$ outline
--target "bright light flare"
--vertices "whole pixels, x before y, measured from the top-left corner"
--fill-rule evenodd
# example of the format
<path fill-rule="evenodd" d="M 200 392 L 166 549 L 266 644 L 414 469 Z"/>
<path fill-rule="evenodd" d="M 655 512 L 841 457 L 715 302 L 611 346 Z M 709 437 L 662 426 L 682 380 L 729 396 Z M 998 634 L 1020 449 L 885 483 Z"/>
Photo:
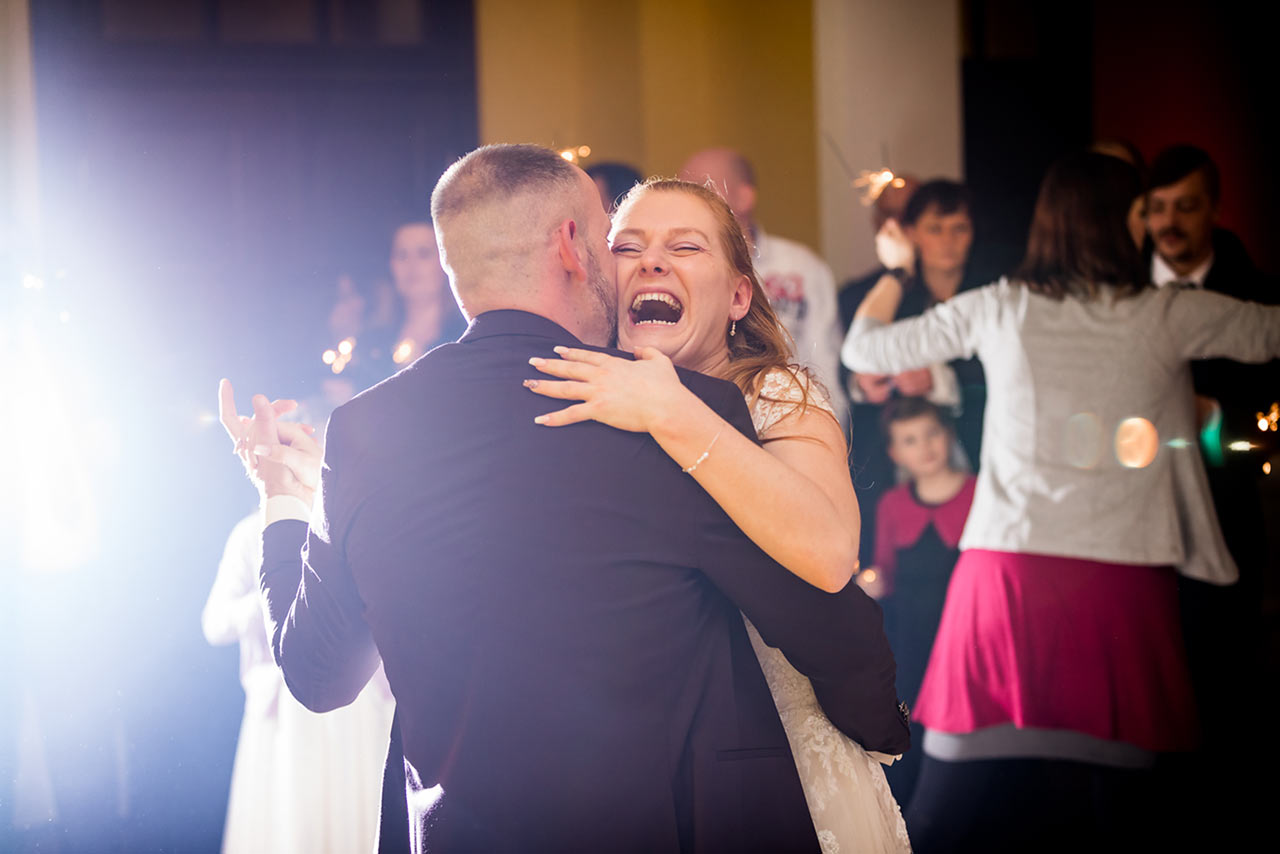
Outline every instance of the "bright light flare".
<path fill-rule="evenodd" d="M 1237 440 L 1229 443 L 1227 447 L 1232 451 L 1243 452 L 1252 450 L 1256 447 L 1254 444 L 1246 440 Z"/>
<path fill-rule="evenodd" d="M 13 544 L 20 566 L 33 571 L 46 572 L 78 568 L 98 554 L 100 547 L 99 516 L 87 475 L 94 446 L 80 419 L 72 418 L 62 389 L 64 377 L 55 372 L 55 354 L 42 345 L 34 327 L 28 326 L 18 331 L 17 369 L 0 378 L 4 382 L 8 417 L 0 417 L 0 442 L 8 449 L 21 449 L 13 458 L 15 483 L 4 485 L 21 521 L 21 542 Z"/>
<path fill-rule="evenodd" d="M 24 273 L 22 277 L 22 288 L 32 290 L 39 290 L 43 289 L 45 284 L 42 278 L 32 273 Z"/>

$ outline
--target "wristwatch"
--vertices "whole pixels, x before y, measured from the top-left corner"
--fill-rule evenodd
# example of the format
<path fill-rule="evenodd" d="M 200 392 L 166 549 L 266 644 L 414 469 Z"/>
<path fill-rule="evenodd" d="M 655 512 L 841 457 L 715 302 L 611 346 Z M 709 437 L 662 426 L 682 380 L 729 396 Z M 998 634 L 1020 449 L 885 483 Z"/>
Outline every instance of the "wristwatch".
<path fill-rule="evenodd" d="M 898 267 L 886 270 L 886 274 L 893 277 L 905 288 L 910 277 L 910 273 L 903 267 Z"/>

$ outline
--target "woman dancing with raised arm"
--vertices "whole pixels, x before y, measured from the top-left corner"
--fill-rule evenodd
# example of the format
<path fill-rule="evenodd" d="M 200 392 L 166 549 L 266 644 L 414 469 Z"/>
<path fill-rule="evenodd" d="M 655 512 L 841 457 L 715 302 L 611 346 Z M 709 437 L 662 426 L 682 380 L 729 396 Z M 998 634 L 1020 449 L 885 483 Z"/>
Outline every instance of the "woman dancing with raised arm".
<path fill-rule="evenodd" d="M 610 244 L 618 264 L 619 345 L 636 353 L 635 362 L 588 350 L 557 348 L 561 359 L 531 359 L 536 368 L 561 380 L 530 380 L 525 384 L 538 394 L 580 402 L 539 417 L 539 424 L 561 426 L 591 419 L 625 430 L 649 432 L 677 464 L 696 479 L 753 541 L 787 569 L 823 590 L 838 591 L 856 570 L 859 535 L 859 510 L 848 472 L 844 438 L 822 388 L 791 362 L 785 336 L 752 269 L 748 245 L 728 206 L 712 189 L 683 181 L 654 180 L 635 187 L 622 201 L 614 218 Z M 878 762 L 826 720 L 806 679 L 747 625 L 784 725 L 824 851 L 909 851 L 906 829 Z M 736 431 L 681 384 L 672 363 L 735 382 L 746 396 L 762 446 Z"/>

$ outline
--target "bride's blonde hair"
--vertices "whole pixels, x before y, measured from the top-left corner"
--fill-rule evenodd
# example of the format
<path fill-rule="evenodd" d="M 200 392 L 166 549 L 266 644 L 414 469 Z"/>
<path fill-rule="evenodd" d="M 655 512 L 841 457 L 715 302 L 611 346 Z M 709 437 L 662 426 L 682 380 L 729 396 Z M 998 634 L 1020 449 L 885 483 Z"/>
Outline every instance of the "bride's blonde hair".
<path fill-rule="evenodd" d="M 734 382 L 749 401 L 763 396 L 765 400 L 786 403 L 761 393 L 765 378 L 774 368 L 785 371 L 800 392 L 799 412 L 810 404 L 811 389 L 818 384 L 810 372 L 794 361 L 792 338 L 782 326 L 762 287 L 753 265 L 750 247 L 739 223 L 727 203 L 712 187 L 676 179 L 651 178 L 631 188 L 618 205 L 615 217 L 624 215 L 629 207 L 648 194 L 659 192 L 677 192 L 695 197 L 707 205 L 719 225 L 719 237 L 733 272 L 747 277 L 751 287 L 751 300 L 747 314 L 736 322 L 736 334 L 729 335 L 731 324 L 726 324 L 724 332 L 729 351 L 730 361 L 724 378 Z"/>

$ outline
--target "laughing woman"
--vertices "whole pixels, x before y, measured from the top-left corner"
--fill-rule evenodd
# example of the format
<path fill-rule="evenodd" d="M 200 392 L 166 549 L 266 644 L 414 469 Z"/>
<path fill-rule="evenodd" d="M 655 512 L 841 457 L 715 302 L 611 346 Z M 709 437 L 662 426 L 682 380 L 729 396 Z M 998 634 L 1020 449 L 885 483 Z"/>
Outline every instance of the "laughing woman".
<path fill-rule="evenodd" d="M 746 240 L 726 203 L 710 188 L 675 180 L 654 180 L 633 189 L 619 205 L 609 242 L 617 261 L 620 316 L 619 346 L 635 353 L 635 362 L 587 350 L 558 348 L 559 360 L 532 359 L 534 367 L 560 380 L 532 380 L 526 383 L 537 394 L 580 402 L 539 417 L 539 423 L 554 427 L 591 419 L 625 430 L 650 433 L 677 465 L 694 478 L 758 546 L 796 575 L 824 590 L 840 591 L 856 570 L 859 536 L 858 506 L 848 472 L 844 438 L 823 390 L 804 370 L 792 364 L 785 336 L 754 273 Z M 784 725 L 824 851 L 909 851 L 906 829 L 877 760 L 835 728 L 822 713 L 809 682 L 747 625 Z M 761 445 L 739 433 L 680 383 L 674 364 L 734 382 L 747 398 Z"/>

